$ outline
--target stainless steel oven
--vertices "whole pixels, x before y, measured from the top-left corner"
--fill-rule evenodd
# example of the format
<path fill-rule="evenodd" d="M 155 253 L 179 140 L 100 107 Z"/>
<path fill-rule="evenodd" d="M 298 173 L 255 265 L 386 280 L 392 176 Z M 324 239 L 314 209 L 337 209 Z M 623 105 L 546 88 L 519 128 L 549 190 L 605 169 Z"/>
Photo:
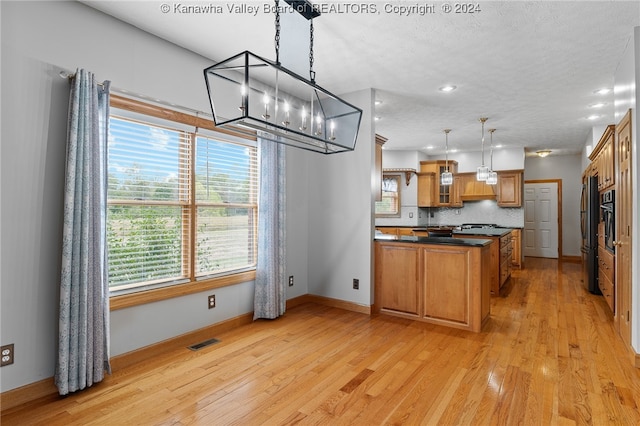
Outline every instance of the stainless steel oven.
<path fill-rule="evenodd" d="M 601 204 L 600 208 L 601 212 L 601 222 L 603 222 L 604 236 L 604 245 L 607 250 L 613 253 L 614 252 L 615 232 L 615 193 L 613 189 L 602 193 L 601 196 Z"/>

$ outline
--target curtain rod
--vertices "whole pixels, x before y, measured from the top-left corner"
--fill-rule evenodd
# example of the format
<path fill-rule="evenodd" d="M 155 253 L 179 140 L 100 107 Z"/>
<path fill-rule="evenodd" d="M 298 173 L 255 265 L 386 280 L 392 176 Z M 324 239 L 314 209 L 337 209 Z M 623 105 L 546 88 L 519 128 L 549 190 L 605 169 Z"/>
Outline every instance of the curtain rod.
<path fill-rule="evenodd" d="M 63 70 L 59 72 L 60 78 L 67 79 L 70 81 L 74 79 L 76 75 L 75 73 L 71 73 L 67 71 Z M 96 84 L 101 87 L 104 88 L 104 84 L 102 83 L 97 82 Z"/>
<path fill-rule="evenodd" d="M 178 105 L 168 102 L 131 92 L 130 91 L 111 86 L 109 90 L 113 93 L 136 100 L 155 103 L 175 110 L 181 110 L 200 117 L 210 117 L 213 122 L 212 114 L 191 108 Z M 75 73 L 63 69 L 59 72 L 60 78 L 71 80 L 75 77 Z M 97 83 L 101 88 L 105 86 L 101 83 Z"/>

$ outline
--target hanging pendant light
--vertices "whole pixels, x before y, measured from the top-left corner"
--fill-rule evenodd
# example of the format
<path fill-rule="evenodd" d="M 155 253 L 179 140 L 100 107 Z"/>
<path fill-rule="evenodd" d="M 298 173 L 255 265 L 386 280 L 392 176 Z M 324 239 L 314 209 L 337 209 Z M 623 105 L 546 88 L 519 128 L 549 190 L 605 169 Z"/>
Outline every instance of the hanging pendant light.
<path fill-rule="evenodd" d="M 233 128 L 236 132 L 246 130 L 247 135 L 271 141 L 326 154 L 354 150 L 362 114 L 362 109 L 348 103 L 316 84 L 313 68 L 313 19 L 321 14 L 308 0 L 284 0 L 295 10 L 310 21 L 310 47 L 309 52 L 310 78 L 306 79 L 282 66 L 279 60 L 280 18 L 279 1 L 275 0 L 275 19 L 276 33 L 275 38 L 276 58 L 275 62 L 245 51 L 205 69 L 204 75 L 214 120 L 216 126 Z"/>
<path fill-rule="evenodd" d="M 496 185 L 498 180 L 498 178 L 497 171 L 496 173 L 493 169 L 493 133 L 497 130 L 495 129 L 489 129 L 490 137 L 490 170 L 487 177 L 486 182 L 487 184 L 492 185 Z"/>
<path fill-rule="evenodd" d="M 444 129 L 445 137 L 445 171 L 441 175 L 441 185 L 445 186 L 453 184 L 453 174 L 450 172 L 448 164 L 448 135 L 452 129 Z"/>
<path fill-rule="evenodd" d="M 484 163 L 484 124 L 489 119 L 484 117 L 479 119 L 482 124 L 482 137 L 481 141 L 482 145 L 482 161 L 481 165 L 477 169 L 477 181 L 486 181 L 489 173 L 489 169 Z"/>

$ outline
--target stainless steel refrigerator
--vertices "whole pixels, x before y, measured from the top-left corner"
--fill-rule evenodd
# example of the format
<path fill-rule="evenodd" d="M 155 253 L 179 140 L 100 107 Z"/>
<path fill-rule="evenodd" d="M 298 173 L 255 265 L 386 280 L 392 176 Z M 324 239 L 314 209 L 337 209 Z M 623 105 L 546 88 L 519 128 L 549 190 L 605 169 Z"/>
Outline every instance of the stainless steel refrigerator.
<path fill-rule="evenodd" d="M 592 293 L 597 294 L 601 294 L 598 284 L 598 265 L 597 261 L 598 243 L 597 234 L 600 210 L 599 205 L 599 195 L 597 185 L 597 177 L 586 177 L 582 185 L 581 204 L 580 218 L 582 237 L 582 244 L 581 248 L 583 272 L 582 280 L 587 290 Z"/>

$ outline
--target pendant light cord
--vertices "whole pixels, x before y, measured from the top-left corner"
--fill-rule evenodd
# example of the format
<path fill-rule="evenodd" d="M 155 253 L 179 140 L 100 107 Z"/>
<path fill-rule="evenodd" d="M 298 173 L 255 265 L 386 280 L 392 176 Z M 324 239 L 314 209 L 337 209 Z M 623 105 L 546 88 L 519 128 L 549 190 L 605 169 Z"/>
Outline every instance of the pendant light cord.
<path fill-rule="evenodd" d="M 490 171 L 493 171 L 493 141 L 492 136 L 493 138 L 493 132 L 497 129 L 489 129 L 490 135 Z"/>
<path fill-rule="evenodd" d="M 484 147 L 485 143 L 484 126 L 487 119 L 488 118 L 480 118 L 480 120 L 482 124 L 482 136 L 481 143 L 482 149 L 481 147 L 482 157 L 482 162 L 481 166 L 485 167 L 483 166 L 485 165 L 484 160 Z"/>
<path fill-rule="evenodd" d="M 448 135 L 451 130 L 452 129 L 445 129 L 444 131 L 446 136 L 445 137 L 445 161 L 446 163 L 445 166 L 447 174 L 449 172 L 448 161 Z"/>

